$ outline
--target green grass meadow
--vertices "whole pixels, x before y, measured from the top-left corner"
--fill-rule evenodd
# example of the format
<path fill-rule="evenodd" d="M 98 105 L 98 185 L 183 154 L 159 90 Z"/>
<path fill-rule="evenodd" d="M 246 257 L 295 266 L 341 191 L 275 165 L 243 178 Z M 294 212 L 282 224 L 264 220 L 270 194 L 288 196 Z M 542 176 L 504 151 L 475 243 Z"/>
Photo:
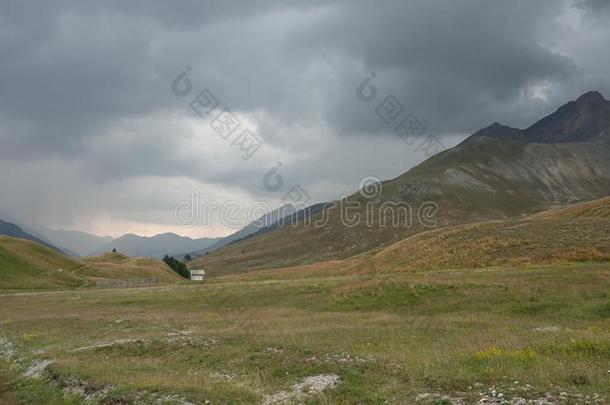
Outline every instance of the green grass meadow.
<path fill-rule="evenodd" d="M 0 335 L 10 341 L 21 360 L 0 358 L 0 398 L 17 403 L 80 403 L 77 386 L 84 392 L 104 392 L 90 398 L 91 403 L 126 403 L 163 398 L 162 403 L 263 403 L 272 394 L 288 390 L 308 376 L 335 374 L 341 379 L 335 387 L 293 398 L 293 402 L 318 404 L 337 403 L 474 403 L 495 389 L 505 398 L 541 399 L 548 395 L 565 399 L 564 403 L 601 403 L 610 397 L 610 264 L 583 263 L 574 265 L 520 268 L 428 271 L 385 275 L 289 275 L 282 271 L 211 279 L 201 283 L 186 283 L 146 289 L 88 290 L 0 296 Z M 25 367 L 36 359 L 54 361 L 37 379 L 23 377 Z"/>

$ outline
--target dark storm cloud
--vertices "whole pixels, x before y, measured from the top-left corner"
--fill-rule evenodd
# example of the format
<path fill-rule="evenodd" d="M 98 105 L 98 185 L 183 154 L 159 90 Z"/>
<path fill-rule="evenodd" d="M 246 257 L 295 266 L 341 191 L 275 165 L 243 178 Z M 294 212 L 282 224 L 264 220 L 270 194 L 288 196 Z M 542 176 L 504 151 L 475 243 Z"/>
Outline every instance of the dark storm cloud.
<path fill-rule="evenodd" d="M 74 182 L 99 186 L 143 177 L 180 178 L 242 190 L 259 197 L 266 195 L 259 177 L 280 160 L 287 177 L 314 190 L 354 189 L 356 176 L 368 171 L 397 175 L 420 159 L 409 151 L 396 151 L 395 135 L 374 113 L 375 104 L 391 93 L 425 124 L 430 135 L 465 135 L 495 121 L 523 127 L 564 102 L 595 86 L 608 96 L 607 28 L 599 22 L 609 2 L 592 0 L 490 2 L 481 0 L 453 1 L 315 1 L 195 1 L 77 2 L 73 1 L 3 1 L 0 8 L 0 162 L 3 168 L 21 167 L 9 181 L 0 177 L 0 188 L 17 181 L 27 185 L 34 175 L 45 177 L 47 167 L 75 167 Z M 209 87 L 224 106 L 250 119 L 265 142 L 265 151 L 248 163 L 229 151 L 229 146 L 190 122 L 196 117 L 188 107 L 189 97 L 181 99 L 171 93 L 170 82 L 186 66 L 193 67 L 189 76 L 196 91 Z M 355 97 L 356 86 L 372 71 L 380 94 L 375 103 L 365 104 Z M 69 191 L 56 175 L 49 190 Z M 376 156 L 353 159 L 376 148 Z M 329 191 L 320 191 L 319 198 L 335 198 Z M 574 11 L 583 19 L 580 25 L 572 20 Z M 83 200 L 74 211 L 83 210 L 89 205 Z M 340 177 L 327 184 L 329 172 Z M 40 195 L 41 205 L 51 197 Z"/>
<path fill-rule="evenodd" d="M 75 2 L 15 2 L 3 3 L 1 11 L 3 27 L 0 45 L 3 58 L 0 67 L 2 90 L 0 97 L 0 117 L 5 125 L 13 124 L 18 136 L 2 133 L 5 146 L 0 153 L 5 158 L 30 155 L 36 157 L 57 153 L 67 155 L 80 153 L 85 139 L 100 135 L 111 124 L 123 118 L 145 114 L 174 104 L 174 98 L 168 90 L 168 84 L 176 73 L 188 63 L 194 63 L 201 76 L 210 71 L 210 63 L 224 53 L 221 32 L 227 30 L 227 42 L 236 42 L 240 38 L 230 39 L 232 30 L 222 26 L 214 28 L 216 24 L 241 25 L 243 19 L 253 18 L 268 11 L 267 2 L 247 2 L 238 7 L 225 2 L 184 2 L 177 4 L 166 2 L 144 2 L 140 3 L 104 2 L 94 4 Z M 231 85 L 248 73 L 227 69 L 219 85 Z M 246 64 L 249 55 L 244 55 L 241 64 Z M 210 44 L 214 52 L 204 51 Z M 225 70 L 221 56 L 218 64 Z"/>
<path fill-rule="evenodd" d="M 576 64 L 568 58 L 548 50 L 536 42 L 536 28 L 543 19 L 560 12 L 559 2 L 524 2 L 498 5 L 482 1 L 454 2 L 385 2 L 378 6 L 368 2 L 337 2 L 322 6 L 298 7 L 266 1 L 241 3 L 223 2 L 104 2 L 93 5 L 78 2 L 6 3 L 2 13 L 8 24 L 2 52 L 11 56 L 0 67 L 3 83 L 0 108 L 5 123 L 14 123 L 18 138 L 4 134 L 4 157 L 30 155 L 38 157 L 49 153 L 80 154 L 85 139 L 105 133 L 110 122 L 175 106 L 175 101 L 167 90 L 168 82 L 183 66 L 194 65 L 193 81 L 199 85 L 213 87 L 233 109 L 266 111 L 287 125 L 297 123 L 305 125 L 324 119 L 344 134 L 377 132 L 385 129 L 361 110 L 365 108 L 354 96 L 355 87 L 368 70 L 379 72 L 379 85 L 394 93 L 435 132 L 466 132 L 488 122 L 486 105 L 512 103 L 526 86 L 544 79 L 563 81 L 577 74 Z M 269 131 L 266 138 L 281 144 L 283 135 Z"/>
<path fill-rule="evenodd" d="M 489 105 L 499 105 L 511 107 L 499 119 L 515 120 L 520 111 L 512 104 L 528 86 L 544 80 L 562 82 L 578 75 L 577 63 L 569 58 L 542 46 L 537 35 L 541 30 L 552 28 L 552 19 L 562 11 L 561 2 L 507 2 L 465 1 L 458 2 L 413 1 L 409 2 L 385 2 L 375 7 L 353 7 L 352 3 L 346 3 L 323 23 L 315 33 L 303 32 L 300 36 L 300 45 L 318 50 L 337 49 L 362 66 L 360 77 L 353 74 L 342 77 L 351 81 L 342 83 L 344 90 L 371 71 L 377 74 L 377 84 L 385 89 L 385 94 L 394 94 L 434 132 L 470 132 L 490 121 Z M 360 105 L 354 102 L 352 92 L 344 92 L 338 94 L 342 102 L 335 103 L 330 118 L 347 133 L 381 130 Z"/>

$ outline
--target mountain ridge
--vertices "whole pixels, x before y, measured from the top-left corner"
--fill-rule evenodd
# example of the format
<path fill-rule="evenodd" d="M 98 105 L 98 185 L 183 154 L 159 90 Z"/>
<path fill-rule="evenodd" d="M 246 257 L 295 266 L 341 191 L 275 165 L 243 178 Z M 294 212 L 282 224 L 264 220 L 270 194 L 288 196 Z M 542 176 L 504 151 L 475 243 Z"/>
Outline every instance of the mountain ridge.
<path fill-rule="evenodd" d="M 96 256 L 115 249 L 120 252 L 129 256 L 161 258 L 166 255 L 174 256 L 197 250 L 201 250 L 216 243 L 221 238 L 199 238 L 195 239 L 188 237 L 169 232 L 149 237 L 141 236 L 130 233 L 117 238 L 89 253 L 87 256 Z"/>
<path fill-rule="evenodd" d="M 516 217 L 567 204 L 596 199 L 610 195 L 610 142 L 606 142 L 610 134 L 610 103 L 598 93 L 590 92 L 570 102 L 523 130 L 517 129 L 495 123 L 476 132 L 455 147 L 442 151 L 397 177 L 384 182 L 379 194 L 375 196 L 373 215 L 378 216 L 380 212 L 379 205 L 385 202 L 407 202 L 416 214 L 423 203 L 432 202 L 438 206 L 435 219 L 439 228 L 458 224 Z M 412 226 L 389 227 L 361 225 L 346 227 L 337 213 L 328 212 L 329 219 L 324 227 L 291 226 L 279 228 L 231 245 L 196 260 L 194 266 L 213 269 L 226 266 L 235 270 L 303 264 L 326 260 L 341 259 L 396 242 L 427 229 L 416 221 Z M 354 202 L 368 202 L 360 193 L 354 193 L 345 200 Z M 362 209 L 360 214 L 368 214 Z"/>
<path fill-rule="evenodd" d="M 531 143 L 535 142 L 539 143 L 600 142 L 610 142 L 610 101 L 606 100 L 599 91 L 590 91 L 563 105 L 552 113 L 524 129 L 515 128 L 496 122 L 478 131 L 466 139 L 464 143 L 470 143 L 474 140 L 486 137 L 515 140 Z M 587 125 L 582 125 L 592 114 L 597 118 Z"/>
<path fill-rule="evenodd" d="M 246 239 L 271 229 L 276 225 L 278 221 L 284 218 L 295 214 L 295 207 L 287 204 L 285 204 L 263 215 L 239 230 L 225 237 L 221 238 L 213 244 L 201 250 L 188 252 L 189 255 L 194 256 L 201 256 L 222 248 L 223 247 Z"/>

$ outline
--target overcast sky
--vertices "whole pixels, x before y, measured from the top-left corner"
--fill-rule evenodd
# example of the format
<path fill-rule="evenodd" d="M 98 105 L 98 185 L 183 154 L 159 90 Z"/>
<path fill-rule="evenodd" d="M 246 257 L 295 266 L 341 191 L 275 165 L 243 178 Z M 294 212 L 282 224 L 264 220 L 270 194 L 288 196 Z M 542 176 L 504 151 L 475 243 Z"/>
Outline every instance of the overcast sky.
<path fill-rule="evenodd" d="M 399 119 L 411 113 L 425 128 L 425 134 L 450 147 L 473 132 L 496 121 L 521 128 L 592 88 L 610 96 L 610 0 L 488 1 L 252 1 L 95 1 L 0 1 L 0 210 L 22 222 L 116 236 L 128 232 L 149 235 L 169 231 L 192 236 L 222 236 L 235 230 L 215 219 L 208 225 L 182 226 L 175 224 L 175 206 L 197 194 L 199 203 L 237 201 L 247 207 L 254 201 L 265 201 L 276 207 L 293 186 L 300 186 L 310 197 L 309 203 L 335 199 L 358 189 L 362 177 L 393 178 L 426 158 L 426 151 L 404 141 L 393 132 L 394 123 L 385 123 L 375 112 L 376 106 L 391 94 L 403 106 Z M 213 120 L 226 107 L 241 124 L 232 134 L 214 132 Z M 191 107 L 191 102 L 206 88 L 219 105 L 202 119 Z M 263 145 L 246 161 L 237 141 L 247 128 Z M 356 96 L 357 87 L 372 73 L 377 96 L 369 103 Z M 276 165 L 284 183 L 271 188 L 263 186 L 264 175 Z M 188 67 L 189 92 L 184 81 L 172 82 Z"/>

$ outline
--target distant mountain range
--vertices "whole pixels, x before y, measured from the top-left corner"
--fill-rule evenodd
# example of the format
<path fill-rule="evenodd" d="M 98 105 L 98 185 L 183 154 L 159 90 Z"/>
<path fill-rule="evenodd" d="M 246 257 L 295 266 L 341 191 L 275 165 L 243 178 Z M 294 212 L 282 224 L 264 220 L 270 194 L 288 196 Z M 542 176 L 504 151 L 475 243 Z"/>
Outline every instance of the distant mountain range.
<path fill-rule="evenodd" d="M 103 237 L 81 231 L 57 230 L 39 226 L 26 226 L 0 221 L 0 235 L 18 237 L 38 242 L 73 257 L 97 256 L 115 249 L 121 253 L 133 257 L 142 257 L 161 258 L 166 255 L 182 258 L 187 254 L 193 256 L 202 255 L 248 237 L 266 229 L 273 229 L 278 220 L 286 216 L 294 215 L 295 209 L 289 205 L 285 205 L 262 216 L 240 230 L 226 237 L 218 238 L 201 238 L 195 239 L 178 235 L 173 233 L 167 233 L 149 237 L 128 234 L 115 239 L 108 236 Z M 0 212 L 7 217 L 11 217 L 3 211 Z"/>
<path fill-rule="evenodd" d="M 108 236 L 102 237 L 87 232 L 64 230 L 56 230 L 39 226 L 28 226 L 0 220 L 0 235 L 8 236 L 31 240 L 40 243 L 72 257 L 80 257 L 97 256 L 115 249 L 119 252 L 132 257 L 142 257 L 161 258 L 165 255 L 183 255 L 187 252 L 201 251 L 220 241 L 223 238 L 204 238 L 194 239 L 170 233 L 161 234 L 151 237 L 145 237 L 132 234 L 128 234 L 115 239 Z M 7 214 L 2 212 L 7 217 L 11 217 Z"/>
<path fill-rule="evenodd" d="M 222 238 L 205 238 L 193 239 L 171 233 L 165 233 L 151 237 L 145 237 L 132 234 L 128 234 L 111 241 L 99 247 L 87 255 L 92 256 L 96 256 L 114 249 L 123 254 L 133 257 L 144 257 L 161 258 L 165 255 L 175 256 L 189 252 L 205 249 L 220 240 Z"/>
<path fill-rule="evenodd" d="M 525 129 L 517 129 L 495 123 L 477 132 L 455 147 L 441 152 L 396 178 L 385 182 L 373 200 L 366 200 L 359 192 L 347 197 L 345 202 L 363 202 L 360 214 L 365 216 L 366 201 L 374 201 L 372 217 L 379 218 L 381 204 L 387 202 L 406 202 L 412 207 L 414 220 L 410 226 L 383 226 L 361 222 L 355 226 L 346 226 L 338 210 L 325 209 L 322 213 L 313 214 L 315 221 L 325 215 L 325 226 L 282 226 L 226 246 L 217 251 L 196 259 L 192 265 L 212 270 L 218 269 L 235 271 L 292 265 L 344 258 L 387 245 L 428 229 L 417 220 L 418 209 L 425 203 L 435 203 L 438 208 L 432 220 L 437 227 L 488 220 L 512 218 L 575 202 L 586 201 L 610 195 L 610 103 L 598 92 L 589 92 L 561 107 L 553 113 Z"/>
<path fill-rule="evenodd" d="M 212 238 L 190 238 L 171 233 L 161 234 L 149 237 L 127 234 L 115 239 L 109 236 L 100 236 L 86 232 L 47 228 L 47 227 L 16 224 L 6 221 L 0 221 L 0 235 L 19 237 L 43 244 L 72 257 L 80 257 L 97 256 L 115 249 L 119 252 L 132 257 L 142 257 L 161 258 L 166 255 L 182 258 L 188 253 L 192 256 L 201 255 L 218 249 L 226 245 L 247 237 L 273 224 L 280 219 L 279 215 L 292 215 L 296 211 L 288 206 L 284 206 L 273 211 L 254 221 L 242 229 L 226 237 Z M 1 213 L 8 218 L 12 218 L 3 211 Z"/>

